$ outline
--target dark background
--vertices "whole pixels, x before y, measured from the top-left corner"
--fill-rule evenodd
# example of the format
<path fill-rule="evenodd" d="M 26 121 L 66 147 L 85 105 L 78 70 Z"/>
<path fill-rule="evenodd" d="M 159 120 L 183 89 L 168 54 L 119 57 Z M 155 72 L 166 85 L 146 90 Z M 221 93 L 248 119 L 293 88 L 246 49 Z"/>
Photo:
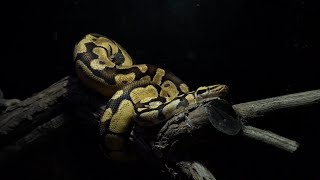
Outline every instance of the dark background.
<path fill-rule="evenodd" d="M 2 44 L 0 72 L 0 86 L 6 98 L 15 98 L 24 99 L 39 91 L 72 72 L 72 58 L 73 46 L 83 35 L 93 32 L 106 35 L 121 44 L 137 62 L 154 64 L 169 69 L 182 79 L 193 89 L 201 85 L 220 83 L 227 84 L 230 88 L 228 99 L 232 104 L 320 88 L 319 77 L 319 30 L 317 26 L 319 22 L 316 13 L 320 9 L 309 1 L 293 0 L 272 1 L 268 0 L 251 1 L 245 0 L 172 0 L 168 1 L 138 0 L 103 0 L 74 0 L 70 1 L 15 2 L 2 6 L 7 12 L 2 11 Z M 310 164 L 318 161 L 315 138 L 319 134 L 317 126 L 319 106 L 282 112 L 275 116 L 268 116 L 255 124 L 296 140 L 301 143 L 301 147 L 297 153 L 291 154 L 260 145 L 249 143 L 239 144 L 241 152 L 231 156 L 228 152 L 220 154 L 215 167 L 217 179 L 293 179 L 297 178 L 308 179 L 317 179 L 316 165 Z M 151 168 L 143 165 L 122 167 L 115 165 L 105 169 L 100 167 L 104 164 L 98 155 L 91 156 L 88 149 L 89 138 L 82 141 L 57 135 L 46 142 L 40 143 L 39 148 L 31 149 L 7 167 L 17 172 L 10 178 L 41 179 L 103 179 L 107 177 L 118 178 L 164 178 Z M 69 133 L 82 133 L 75 130 Z M 83 143 L 80 149 L 79 142 Z M 227 159 L 223 162 L 224 155 Z"/>

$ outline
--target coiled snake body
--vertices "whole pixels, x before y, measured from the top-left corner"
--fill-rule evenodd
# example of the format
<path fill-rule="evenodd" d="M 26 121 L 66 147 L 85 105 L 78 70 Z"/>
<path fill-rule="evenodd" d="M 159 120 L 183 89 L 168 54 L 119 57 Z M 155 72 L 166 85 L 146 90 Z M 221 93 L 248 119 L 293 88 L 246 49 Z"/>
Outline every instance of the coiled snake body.
<path fill-rule="evenodd" d="M 186 107 L 191 104 L 196 103 L 206 98 L 215 98 L 224 97 L 228 90 L 227 86 L 220 84 L 200 87 L 195 91 L 189 92 L 188 86 L 171 72 L 161 68 L 148 64 L 133 64 L 133 60 L 123 47 L 114 41 L 104 36 L 97 34 L 88 34 L 81 39 L 75 46 L 74 51 L 74 59 L 76 66 L 76 71 L 81 81 L 88 86 L 106 96 L 111 97 L 101 118 L 99 124 L 100 135 L 102 139 L 102 146 L 108 158 L 115 160 L 122 160 L 127 158 L 126 148 L 126 141 L 134 122 L 144 126 L 148 126 L 157 124 L 167 120 L 177 113 L 182 111 Z"/>

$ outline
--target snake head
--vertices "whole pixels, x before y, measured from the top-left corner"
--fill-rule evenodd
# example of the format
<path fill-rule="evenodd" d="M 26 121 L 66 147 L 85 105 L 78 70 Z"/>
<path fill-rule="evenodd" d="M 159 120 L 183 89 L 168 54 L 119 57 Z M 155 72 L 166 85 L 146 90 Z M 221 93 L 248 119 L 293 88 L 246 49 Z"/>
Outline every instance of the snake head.
<path fill-rule="evenodd" d="M 229 89 L 228 86 L 227 86 L 223 84 L 217 84 L 215 85 L 207 86 L 203 86 L 198 88 L 195 93 L 195 98 L 197 102 L 201 101 L 205 99 L 212 98 L 221 98 L 225 97 L 228 92 Z"/>

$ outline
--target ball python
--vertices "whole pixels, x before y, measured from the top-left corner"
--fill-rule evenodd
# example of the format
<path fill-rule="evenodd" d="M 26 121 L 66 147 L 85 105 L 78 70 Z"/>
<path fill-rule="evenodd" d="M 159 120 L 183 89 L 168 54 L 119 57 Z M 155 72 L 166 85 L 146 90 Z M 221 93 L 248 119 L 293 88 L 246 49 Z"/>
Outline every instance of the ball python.
<path fill-rule="evenodd" d="M 105 96 L 111 97 L 107 103 L 106 108 L 101 117 L 99 123 L 99 129 L 101 140 L 101 144 L 107 157 L 114 160 L 122 160 L 128 158 L 128 153 L 126 149 L 127 140 L 134 123 L 144 126 L 150 126 L 158 124 L 167 120 L 177 113 L 182 111 L 186 107 L 207 98 L 217 98 L 224 97 L 229 89 L 226 85 L 220 84 L 200 87 L 194 91 L 190 91 L 187 85 L 179 78 L 169 71 L 159 67 L 149 64 L 134 64 L 132 59 L 125 49 L 113 40 L 104 36 L 99 34 L 92 33 L 86 35 L 75 45 L 73 55 L 76 68 L 76 72 L 80 80 L 89 87 Z"/>

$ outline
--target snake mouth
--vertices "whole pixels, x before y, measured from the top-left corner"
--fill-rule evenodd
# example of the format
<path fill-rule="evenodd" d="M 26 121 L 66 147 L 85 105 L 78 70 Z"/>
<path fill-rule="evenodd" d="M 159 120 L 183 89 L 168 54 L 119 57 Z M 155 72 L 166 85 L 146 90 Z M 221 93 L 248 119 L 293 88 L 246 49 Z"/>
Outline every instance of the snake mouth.
<path fill-rule="evenodd" d="M 229 87 L 226 85 L 220 85 L 219 96 L 221 97 L 225 97 L 229 91 Z"/>

